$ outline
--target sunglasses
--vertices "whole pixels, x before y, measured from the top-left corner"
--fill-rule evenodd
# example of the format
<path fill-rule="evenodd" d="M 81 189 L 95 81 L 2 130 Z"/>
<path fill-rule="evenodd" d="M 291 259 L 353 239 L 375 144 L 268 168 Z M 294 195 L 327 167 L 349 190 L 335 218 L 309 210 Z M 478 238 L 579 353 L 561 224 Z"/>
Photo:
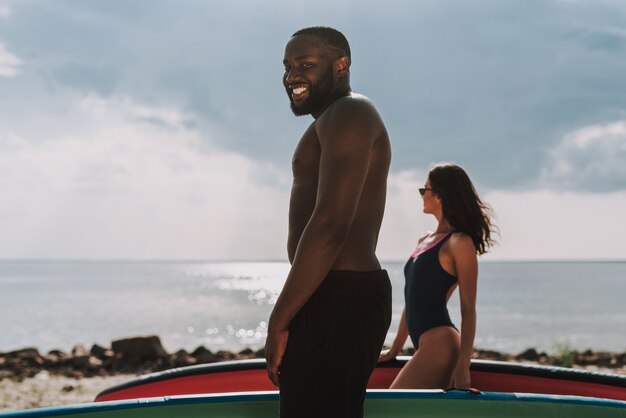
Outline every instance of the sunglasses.
<path fill-rule="evenodd" d="M 426 191 L 431 191 L 434 189 L 430 188 L 420 188 L 418 189 L 421 196 L 425 196 L 424 195 Z"/>

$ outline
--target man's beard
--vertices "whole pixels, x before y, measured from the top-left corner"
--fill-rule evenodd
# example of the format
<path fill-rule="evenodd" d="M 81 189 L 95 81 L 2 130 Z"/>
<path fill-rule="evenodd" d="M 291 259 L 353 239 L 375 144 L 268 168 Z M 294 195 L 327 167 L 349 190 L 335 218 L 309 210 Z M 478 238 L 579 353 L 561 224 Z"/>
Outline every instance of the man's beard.
<path fill-rule="evenodd" d="M 297 116 L 307 115 L 322 109 L 327 103 L 331 94 L 334 83 L 332 67 L 328 69 L 316 84 L 309 84 L 308 89 L 308 98 L 297 107 L 294 102 L 290 91 L 287 92 L 290 100 L 291 111 Z"/>

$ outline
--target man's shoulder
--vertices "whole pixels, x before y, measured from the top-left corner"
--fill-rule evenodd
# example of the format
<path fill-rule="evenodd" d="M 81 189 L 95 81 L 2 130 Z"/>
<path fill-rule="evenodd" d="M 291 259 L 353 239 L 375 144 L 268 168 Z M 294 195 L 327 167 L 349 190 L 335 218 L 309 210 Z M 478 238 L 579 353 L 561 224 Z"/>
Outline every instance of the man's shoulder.
<path fill-rule="evenodd" d="M 361 124 L 371 124 L 378 125 L 383 123 L 374 104 L 369 98 L 363 95 L 355 93 L 353 93 L 336 100 L 321 116 L 317 122 L 320 124 L 332 124 L 337 123 L 346 124 L 351 122 Z"/>
<path fill-rule="evenodd" d="M 368 112 L 368 111 L 377 113 L 376 108 L 372 100 L 366 96 L 361 94 L 355 93 L 350 93 L 350 94 L 339 99 L 335 101 L 332 106 L 330 106 L 328 110 L 332 113 L 341 112 Z"/>

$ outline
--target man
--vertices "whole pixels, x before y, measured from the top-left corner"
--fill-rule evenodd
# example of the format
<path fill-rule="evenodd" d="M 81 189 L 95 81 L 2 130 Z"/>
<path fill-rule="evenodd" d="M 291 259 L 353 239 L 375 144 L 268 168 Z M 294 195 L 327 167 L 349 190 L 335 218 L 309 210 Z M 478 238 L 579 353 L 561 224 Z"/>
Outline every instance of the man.
<path fill-rule="evenodd" d="M 389 139 L 383 123 L 372 102 L 364 96 L 352 93 L 349 81 L 350 48 L 343 34 L 333 28 L 313 27 L 297 31 L 287 43 L 283 61 L 285 69 L 283 81 L 295 115 L 311 114 L 314 119 L 296 147 L 292 161 L 293 181 L 290 201 L 288 251 L 291 269 L 269 320 L 266 353 L 269 377 L 280 390 L 281 418 L 362 417 L 366 385 L 379 355 L 391 319 L 391 289 L 387 272 L 381 269 L 375 251 L 385 204 L 387 178 L 391 155 Z"/>

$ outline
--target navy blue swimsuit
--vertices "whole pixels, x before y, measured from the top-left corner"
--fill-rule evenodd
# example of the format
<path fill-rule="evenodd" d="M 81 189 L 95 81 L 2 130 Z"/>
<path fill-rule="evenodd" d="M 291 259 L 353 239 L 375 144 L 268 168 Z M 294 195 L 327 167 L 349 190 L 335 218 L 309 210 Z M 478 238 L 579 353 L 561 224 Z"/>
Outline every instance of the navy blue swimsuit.
<path fill-rule="evenodd" d="M 450 318 L 447 308 L 447 295 L 450 288 L 457 282 L 457 278 L 444 270 L 439 261 L 439 250 L 452 234 L 450 233 L 433 246 L 418 254 L 415 258 L 411 257 L 407 262 L 404 269 L 405 279 L 405 292 L 406 322 L 410 337 L 415 347 L 419 347 L 419 338 L 424 332 L 439 326 L 449 326 L 456 329 Z"/>

